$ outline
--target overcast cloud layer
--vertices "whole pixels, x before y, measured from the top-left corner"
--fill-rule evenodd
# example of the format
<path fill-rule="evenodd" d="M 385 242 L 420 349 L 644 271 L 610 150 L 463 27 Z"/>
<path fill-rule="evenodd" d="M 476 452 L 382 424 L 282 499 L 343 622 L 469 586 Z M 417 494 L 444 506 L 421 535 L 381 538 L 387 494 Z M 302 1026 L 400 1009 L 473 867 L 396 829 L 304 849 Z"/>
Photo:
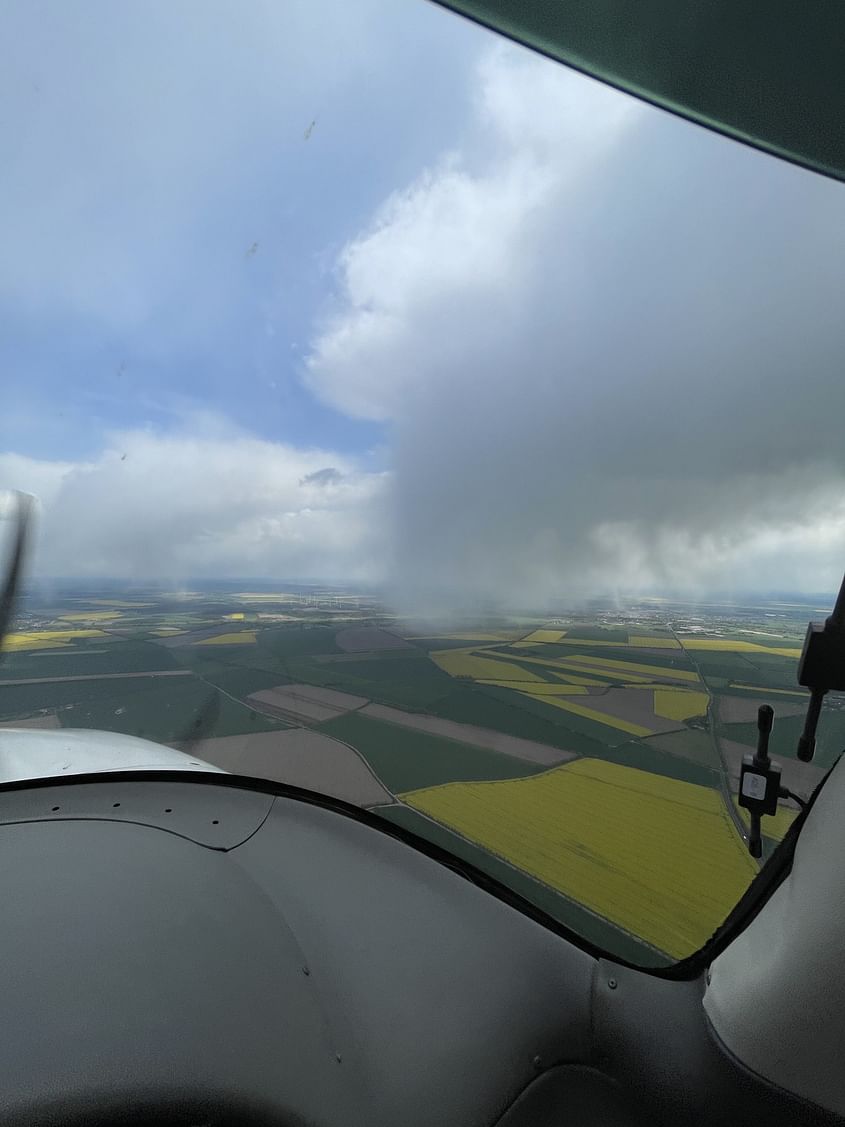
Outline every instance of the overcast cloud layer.
<path fill-rule="evenodd" d="M 35 490 L 42 500 L 39 573 L 169 578 L 264 575 L 385 581 L 403 605 L 461 603 L 482 596 L 523 603 L 607 591 L 833 589 L 845 564 L 845 383 L 841 370 L 845 268 L 845 189 L 663 114 L 426 7 L 460 43 L 450 56 L 453 109 L 433 117 L 424 86 L 401 87 L 403 129 L 387 131 L 370 106 L 354 128 L 379 142 L 359 167 L 324 164 L 314 175 L 323 192 L 304 248 L 250 251 L 255 224 L 242 221 L 250 191 L 274 183 L 258 210 L 286 212 L 286 173 L 247 155 L 282 116 L 301 147 L 304 107 L 357 98 L 362 79 L 401 84 L 393 42 L 373 0 L 347 51 L 343 22 L 321 87 L 268 14 L 245 26 L 234 56 L 209 34 L 195 84 L 169 59 L 183 86 L 169 130 L 139 119 L 137 144 L 123 131 L 138 73 L 122 81 L 109 62 L 98 79 L 125 92 L 120 127 L 92 134 L 94 173 L 69 150 L 60 154 L 64 180 L 23 146 L 16 151 L 33 187 L 20 175 L 2 201 L 11 251 L 0 268 L 0 315 L 54 335 L 57 350 L 77 333 L 177 358 L 194 375 L 162 409 L 145 376 L 131 405 L 99 406 L 80 453 L 80 420 L 44 410 L 10 435 L 0 456 L 0 485 Z M 124 252 L 120 269 L 92 182 L 121 204 L 109 221 Z M 123 154 L 147 187 L 141 204 L 126 195 L 131 178 L 106 153 Z M 244 77 L 221 100 L 214 83 L 226 57 Z M 292 6 L 304 52 L 315 32 L 304 7 Z M 31 143 L 46 152 L 62 122 L 47 120 Z M 279 101 L 268 106 L 260 77 L 278 73 Z M 125 241 L 142 212 L 156 238 Z M 237 226 L 230 242 L 209 237 L 227 218 Z M 35 351 L 16 353 L 13 376 Z M 77 400 L 92 391 L 81 372 Z M 256 352 L 258 335 L 276 350 Z"/>

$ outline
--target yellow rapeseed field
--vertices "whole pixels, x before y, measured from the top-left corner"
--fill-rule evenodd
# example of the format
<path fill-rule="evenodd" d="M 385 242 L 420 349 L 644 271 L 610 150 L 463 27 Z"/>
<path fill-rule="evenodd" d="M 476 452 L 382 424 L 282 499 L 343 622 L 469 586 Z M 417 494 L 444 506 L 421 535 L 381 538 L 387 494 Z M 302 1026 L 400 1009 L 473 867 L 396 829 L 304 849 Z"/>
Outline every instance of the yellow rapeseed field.
<path fill-rule="evenodd" d="M 566 630 L 542 629 L 536 629 L 522 640 L 526 642 L 555 643 L 561 640 L 566 634 Z"/>
<path fill-rule="evenodd" d="M 11 652 L 63 647 L 80 638 L 99 637 L 107 636 L 101 629 L 68 629 L 44 631 L 34 631 L 13 633 L 7 634 L 3 640 L 2 647 L 4 651 Z"/>
<path fill-rule="evenodd" d="M 709 693 L 685 689 L 661 688 L 654 690 L 654 710 L 657 716 L 673 720 L 684 721 L 693 717 L 706 715 L 709 698 Z"/>
<path fill-rule="evenodd" d="M 569 658 L 544 658 L 521 656 L 518 661 L 539 666 L 556 676 L 568 675 L 573 672 L 582 674 L 592 672 L 615 678 L 619 678 L 619 669 L 603 668 L 606 663 L 594 658 L 599 664 L 595 665 L 583 664 L 584 659 L 576 654 Z M 632 682 L 646 681 L 650 678 L 630 671 L 636 667 L 627 662 L 617 663 L 625 667 L 625 679 Z M 577 683 L 596 685 L 606 685 L 606 681 L 585 678 L 579 679 Z"/>
<path fill-rule="evenodd" d="M 235 612 L 222 616 L 226 620 L 241 621 L 245 619 L 245 612 Z"/>
<path fill-rule="evenodd" d="M 429 656 L 439 667 L 452 676 L 463 676 L 480 679 L 541 682 L 542 678 L 512 663 L 482 656 L 471 649 L 464 648 L 430 652 Z"/>
<path fill-rule="evenodd" d="M 787 657 L 799 658 L 801 654 L 801 648 L 763 646 L 757 643 L 735 640 L 692 637 L 685 637 L 682 642 L 685 649 L 695 651 L 745 652 L 770 654 Z"/>
<path fill-rule="evenodd" d="M 544 701 L 549 705 L 637 737 L 649 736 L 654 734 L 653 729 L 644 726 L 608 713 L 596 708 L 591 708 L 571 700 L 552 697 Z M 592 699 L 600 701 L 601 697 Z"/>
<path fill-rule="evenodd" d="M 673 957 L 681 958 L 697 950 L 727 915 L 758 870 L 736 830 L 718 791 L 594 759 L 582 759 L 529 778 L 490 782 L 452 783 L 402 794 L 400 799 Z"/>
<path fill-rule="evenodd" d="M 199 641 L 194 644 L 201 645 L 220 645 L 243 644 L 252 644 L 256 642 L 256 632 L 253 630 L 238 631 L 240 632 L 227 633 L 219 635 Z"/>
<path fill-rule="evenodd" d="M 588 655 L 573 655 L 572 661 L 598 669 L 609 669 L 625 673 L 632 672 L 636 674 L 642 673 L 657 678 L 668 676 L 691 682 L 699 681 L 698 674 L 692 671 L 650 665 L 639 662 L 623 660 L 599 658 Z"/>

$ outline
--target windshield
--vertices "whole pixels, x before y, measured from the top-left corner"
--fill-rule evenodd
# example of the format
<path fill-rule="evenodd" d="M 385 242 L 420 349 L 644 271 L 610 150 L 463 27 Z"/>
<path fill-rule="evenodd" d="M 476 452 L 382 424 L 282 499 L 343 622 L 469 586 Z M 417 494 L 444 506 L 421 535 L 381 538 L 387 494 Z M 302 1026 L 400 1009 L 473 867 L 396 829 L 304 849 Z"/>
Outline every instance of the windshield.
<path fill-rule="evenodd" d="M 644 966 L 665 966 L 700 949 L 757 874 L 736 792 L 742 756 L 754 748 L 759 704 L 775 706 L 772 746 L 788 788 L 805 798 L 844 745 L 845 710 L 832 693 L 811 765 L 794 756 L 806 700 L 795 675 L 806 620 L 828 614 L 845 559 L 841 436 L 845 188 L 677 119 L 533 54 L 422 0 L 291 0 L 276 4 L 9 4 L 0 45 L 3 252 L 0 256 L 0 489 L 37 495 L 36 532 L 0 668 L 0 725 L 48 738 L 50 730 L 95 729 L 184 749 L 194 761 L 343 798 L 474 863 L 592 944 Z M 764 862 L 798 812 L 792 799 L 763 821 Z M 10 735 L 17 763 L 32 745 Z"/>

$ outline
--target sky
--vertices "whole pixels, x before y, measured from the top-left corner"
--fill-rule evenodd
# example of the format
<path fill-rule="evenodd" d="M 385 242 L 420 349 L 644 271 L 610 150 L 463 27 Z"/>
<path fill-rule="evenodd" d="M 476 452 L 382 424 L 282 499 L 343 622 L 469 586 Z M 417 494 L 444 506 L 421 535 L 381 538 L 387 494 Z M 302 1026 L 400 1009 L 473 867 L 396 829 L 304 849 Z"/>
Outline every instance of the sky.
<path fill-rule="evenodd" d="M 835 589 L 845 565 L 844 377 L 845 187 L 693 126 L 512 45 L 424 0 L 254 0 L 239 9 L 219 1 L 115 5 L 107 1 L 6 0 L 0 48 L 0 490 L 26 489 L 40 498 L 35 574 L 173 581 L 212 576 L 327 579 L 383 585 L 402 606 L 460 606 L 479 598 L 524 604 L 597 594 Z"/>

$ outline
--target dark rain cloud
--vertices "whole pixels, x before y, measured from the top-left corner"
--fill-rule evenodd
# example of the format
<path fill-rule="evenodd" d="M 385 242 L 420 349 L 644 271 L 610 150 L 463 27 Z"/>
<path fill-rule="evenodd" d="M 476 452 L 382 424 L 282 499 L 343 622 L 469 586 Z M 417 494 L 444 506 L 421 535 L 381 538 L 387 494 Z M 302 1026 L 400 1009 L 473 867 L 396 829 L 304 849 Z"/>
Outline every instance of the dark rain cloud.
<path fill-rule="evenodd" d="M 300 481 L 300 485 L 315 485 L 319 487 L 324 487 L 339 484 L 344 480 L 344 475 L 336 467 L 325 467 L 304 476 Z"/>
<path fill-rule="evenodd" d="M 632 108 L 620 126 L 601 87 L 546 63 L 503 54 L 490 66 L 475 144 L 392 202 L 340 259 L 346 306 L 314 350 L 310 377 L 322 394 L 353 407 L 357 370 L 363 414 L 384 412 L 393 425 L 395 584 L 409 601 L 433 595 L 457 602 L 478 594 L 519 601 L 608 590 L 832 587 L 845 562 L 845 372 L 845 188 L 649 108 Z M 560 83 L 559 111 L 537 125 L 538 91 Z M 464 208 L 461 231 L 445 249 L 437 234 L 450 220 L 451 209 Z M 497 274 L 491 248 L 498 248 L 507 268 Z M 508 106 L 497 130 L 489 109 Z M 442 254 L 456 256 L 448 271 Z"/>

